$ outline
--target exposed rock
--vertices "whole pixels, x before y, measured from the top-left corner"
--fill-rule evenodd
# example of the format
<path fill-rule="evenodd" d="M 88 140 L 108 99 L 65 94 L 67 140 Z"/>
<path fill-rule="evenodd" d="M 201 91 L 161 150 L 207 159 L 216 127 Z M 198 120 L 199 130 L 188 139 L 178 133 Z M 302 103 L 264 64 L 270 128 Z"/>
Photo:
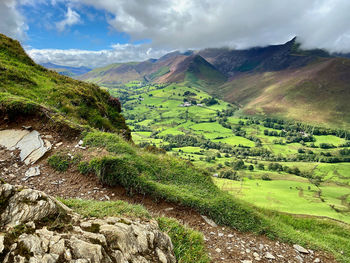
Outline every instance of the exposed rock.
<path fill-rule="evenodd" d="M 203 215 L 200 216 L 205 220 L 206 223 L 213 227 L 218 227 L 216 223 L 214 221 Z"/>
<path fill-rule="evenodd" d="M 265 258 L 268 259 L 275 259 L 275 258 L 270 252 L 266 252 L 265 254 Z"/>
<path fill-rule="evenodd" d="M 22 180 L 25 181 L 32 177 L 37 176 L 41 175 L 40 174 L 40 170 L 38 166 L 34 167 L 31 167 L 26 171 L 25 176 Z"/>
<path fill-rule="evenodd" d="M 46 140 L 42 140 L 40 135 L 38 131 L 18 130 L 10 129 L 8 130 L 4 130 L 0 131 L 0 145 L 8 149 L 8 150 L 12 150 L 19 149 L 20 151 L 20 155 L 21 161 L 23 161 L 27 164 L 33 164 L 41 158 L 45 153 L 51 149 L 51 143 Z"/>
<path fill-rule="evenodd" d="M 0 254 L 4 259 L 4 263 L 16 262 L 31 263 L 53 263 L 58 262 L 85 263 L 111 263 L 116 262 L 124 263 L 128 262 L 141 263 L 157 262 L 166 263 L 175 263 L 176 261 L 173 251 L 173 246 L 169 236 L 160 231 L 157 222 L 153 220 L 139 222 L 125 218 L 110 217 L 103 219 L 83 219 L 54 198 L 36 190 L 23 189 L 19 186 L 14 186 L 7 184 L 0 184 L 0 199 L 2 203 L 0 214 Z M 8 238 L 9 242 L 4 242 L 6 235 L 11 235 L 14 226 L 20 226 L 16 231 L 17 238 Z"/>
<path fill-rule="evenodd" d="M 309 254 L 309 251 L 302 247 L 302 246 L 295 244 L 294 243 L 293 248 L 297 251 L 301 253 L 308 254 Z"/>

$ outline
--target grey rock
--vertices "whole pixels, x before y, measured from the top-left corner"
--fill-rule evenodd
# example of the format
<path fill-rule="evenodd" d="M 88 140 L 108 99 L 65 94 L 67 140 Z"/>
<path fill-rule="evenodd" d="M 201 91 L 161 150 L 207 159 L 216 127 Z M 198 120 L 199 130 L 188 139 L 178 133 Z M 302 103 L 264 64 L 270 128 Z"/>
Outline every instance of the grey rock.
<path fill-rule="evenodd" d="M 0 131 L 0 145 L 8 149 L 8 150 L 12 150 L 19 149 L 20 151 L 20 155 L 21 161 L 24 161 L 27 165 L 32 164 L 39 160 L 47 151 L 51 149 L 51 144 L 48 140 L 43 141 L 38 131 L 18 130 L 10 129 L 8 130 L 4 130 Z"/>
<path fill-rule="evenodd" d="M 297 251 L 301 253 L 308 254 L 309 254 L 309 251 L 302 247 L 302 246 L 295 244 L 294 243 L 293 248 Z"/>
<path fill-rule="evenodd" d="M 265 254 L 265 258 L 268 259 L 275 259 L 275 255 L 274 257 L 270 252 L 266 252 Z"/>
<path fill-rule="evenodd" d="M 4 238 L 5 236 L 1 234 L 0 237 L 0 253 L 2 253 L 5 247 L 4 246 Z"/>
<path fill-rule="evenodd" d="M 7 184 L 0 184 L 0 197 L 6 204 L 5 209 L 1 211 L 0 220 L 0 231 L 10 231 L 15 226 L 25 224 L 34 231 L 21 234 L 18 238 L 18 242 L 4 245 L 3 238 L 0 234 L 0 254 L 6 247 L 6 253 L 3 263 L 17 262 L 30 263 L 55 263 L 59 258 L 71 263 L 107 263 L 118 262 L 149 263 L 153 262 L 170 263 L 175 263 L 176 259 L 173 252 L 173 246 L 168 235 L 160 231 L 157 222 L 153 220 L 145 221 L 114 217 L 99 219 L 83 219 L 52 197 L 38 191 Z M 45 226 L 34 223 L 50 215 L 58 216 L 63 214 L 67 221 L 65 225 L 71 224 L 73 228 L 58 232 L 51 231 Z M 30 254 L 29 259 L 22 257 L 18 254 L 18 246 L 25 248 Z"/>
<path fill-rule="evenodd" d="M 38 166 L 34 167 L 30 167 L 25 173 L 25 177 L 21 180 L 25 181 L 32 177 L 39 176 L 40 174 L 40 170 Z"/>
<path fill-rule="evenodd" d="M 207 217 L 203 215 L 201 215 L 201 216 L 207 224 L 208 224 L 213 227 L 218 227 L 218 226 L 214 221 Z"/>

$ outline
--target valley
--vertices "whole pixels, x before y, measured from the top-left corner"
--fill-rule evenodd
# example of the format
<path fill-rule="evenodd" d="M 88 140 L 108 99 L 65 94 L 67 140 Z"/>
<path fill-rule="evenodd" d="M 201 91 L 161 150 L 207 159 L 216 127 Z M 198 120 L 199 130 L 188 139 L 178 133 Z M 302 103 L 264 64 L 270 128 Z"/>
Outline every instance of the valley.
<path fill-rule="evenodd" d="M 139 81 L 132 81 L 124 86 L 116 88 L 108 88 L 111 94 L 122 99 L 124 111 L 123 113 L 132 132 L 132 137 L 135 143 L 145 148 L 157 147 L 192 163 L 198 167 L 204 167 L 215 177 L 214 181 L 218 187 L 236 197 L 263 208 L 267 208 L 287 213 L 322 216 L 350 223 L 350 147 L 348 135 L 345 130 L 332 130 L 298 123 L 258 117 L 253 118 L 242 114 L 237 106 L 212 97 L 200 89 L 182 84 L 144 84 Z"/>

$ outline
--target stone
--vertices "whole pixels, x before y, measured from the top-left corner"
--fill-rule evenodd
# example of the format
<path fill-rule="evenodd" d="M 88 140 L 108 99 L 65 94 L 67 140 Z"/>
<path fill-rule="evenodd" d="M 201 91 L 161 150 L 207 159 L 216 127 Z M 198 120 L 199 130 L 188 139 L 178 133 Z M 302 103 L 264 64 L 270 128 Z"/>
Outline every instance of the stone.
<path fill-rule="evenodd" d="M 0 255 L 2 253 L 5 247 L 4 246 L 4 237 L 5 237 L 2 233 L 0 236 Z"/>
<path fill-rule="evenodd" d="M 25 177 L 21 180 L 25 181 L 32 177 L 39 176 L 40 174 L 40 170 L 38 166 L 34 167 L 30 167 L 25 173 Z"/>
<path fill-rule="evenodd" d="M 221 253 L 221 249 L 220 248 L 216 248 L 215 250 L 217 253 Z"/>
<path fill-rule="evenodd" d="M 275 258 L 270 252 L 266 252 L 265 254 L 265 258 L 268 259 L 275 259 Z"/>
<path fill-rule="evenodd" d="M 71 210 L 55 199 L 46 195 L 45 193 L 38 191 L 30 189 L 24 189 L 19 186 L 14 186 L 7 184 L 2 184 L 0 187 L 0 198 L 6 198 L 8 203 L 7 207 L 4 210 L 0 216 L 0 226 L 6 229 L 12 227 L 29 222 L 30 221 L 35 221 L 42 218 L 58 213 L 62 210 L 63 211 L 69 211 Z"/>
<path fill-rule="evenodd" d="M 9 150 L 13 150 L 16 148 L 14 148 L 17 144 L 22 138 L 30 133 L 29 131 L 25 130 L 1 130 L 0 133 L 0 145 L 4 147 Z"/>
<path fill-rule="evenodd" d="M 295 258 L 301 263 L 304 262 L 303 258 L 299 255 L 298 254 Z"/>
<path fill-rule="evenodd" d="M 207 217 L 203 215 L 201 215 L 201 216 L 207 224 L 208 224 L 213 227 L 218 227 L 218 226 L 214 221 Z"/>
<path fill-rule="evenodd" d="M 20 155 L 21 161 L 24 161 L 26 165 L 32 164 L 39 160 L 47 151 L 51 149 L 51 145 L 49 141 L 45 140 L 45 143 L 41 138 L 39 132 L 35 131 L 21 130 L 10 129 L 8 130 L 4 130 L 0 131 L 0 145 L 10 150 L 20 149 Z"/>
<path fill-rule="evenodd" d="M 150 263 L 154 262 L 167 263 L 175 263 L 176 261 L 170 237 L 159 229 L 158 223 L 152 219 L 146 221 L 115 217 L 110 217 L 102 219 L 84 219 L 52 197 L 39 191 L 7 184 L 0 184 L 0 198 L 7 205 L 0 211 L 0 231 L 5 232 L 18 225 L 25 224 L 32 230 L 18 236 L 18 242 L 6 244 L 6 254 L 2 263 L 22 262 L 29 263 L 54 263 L 59 262 L 82 263 L 109 263 L 118 262 Z M 42 220 L 43 226 L 39 221 L 51 215 L 57 220 L 68 220 L 63 224 L 70 227 L 66 229 L 50 230 L 44 225 L 51 222 Z M 30 252 L 26 258 L 22 258 L 18 253 L 18 246 L 22 246 L 26 251 Z M 4 249 L 4 238 L 0 234 L 0 254 Z M 64 215 L 62 219 L 58 219 L 60 215 Z M 32 222 L 38 220 L 38 225 Z"/>
<path fill-rule="evenodd" d="M 56 147 L 60 147 L 63 143 L 64 142 L 60 142 L 55 144 Z"/>
<path fill-rule="evenodd" d="M 320 263 L 322 261 L 318 258 L 317 258 L 312 262 L 315 263 Z"/>
<path fill-rule="evenodd" d="M 252 263 L 252 260 L 242 260 L 244 261 L 240 261 L 243 263 Z"/>
<path fill-rule="evenodd" d="M 93 244 L 83 241 L 73 236 L 70 240 L 70 245 L 72 252 L 72 254 L 79 258 L 88 259 L 90 259 L 91 263 L 97 263 L 101 262 L 103 258 L 102 249 L 103 249 L 101 245 Z"/>
<path fill-rule="evenodd" d="M 294 243 L 293 247 L 295 250 L 301 253 L 305 254 L 309 254 L 309 251 L 302 247 L 302 246 L 295 244 Z"/>

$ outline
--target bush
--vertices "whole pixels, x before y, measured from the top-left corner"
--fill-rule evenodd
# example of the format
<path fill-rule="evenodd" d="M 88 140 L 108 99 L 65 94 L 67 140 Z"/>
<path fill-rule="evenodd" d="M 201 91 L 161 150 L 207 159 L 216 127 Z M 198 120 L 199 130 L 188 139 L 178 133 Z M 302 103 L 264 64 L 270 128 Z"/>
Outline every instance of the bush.
<path fill-rule="evenodd" d="M 67 171 L 70 165 L 71 158 L 67 154 L 61 153 L 57 153 L 48 158 L 48 163 L 51 167 L 57 171 L 62 172 L 63 172 Z"/>
<path fill-rule="evenodd" d="M 267 181 L 271 181 L 272 180 L 269 176 L 268 174 L 263 174 L 265 175 L 262 175 L 261 179 Z"/>
<path fill-rule="evenodd" d="M 83 161 L 84 162 L 80 162 L 78 165 L 78 170 L 81 174 L 85 175 L 91 173 L 92 171 L 89 165 L 89 162 Z"/>

